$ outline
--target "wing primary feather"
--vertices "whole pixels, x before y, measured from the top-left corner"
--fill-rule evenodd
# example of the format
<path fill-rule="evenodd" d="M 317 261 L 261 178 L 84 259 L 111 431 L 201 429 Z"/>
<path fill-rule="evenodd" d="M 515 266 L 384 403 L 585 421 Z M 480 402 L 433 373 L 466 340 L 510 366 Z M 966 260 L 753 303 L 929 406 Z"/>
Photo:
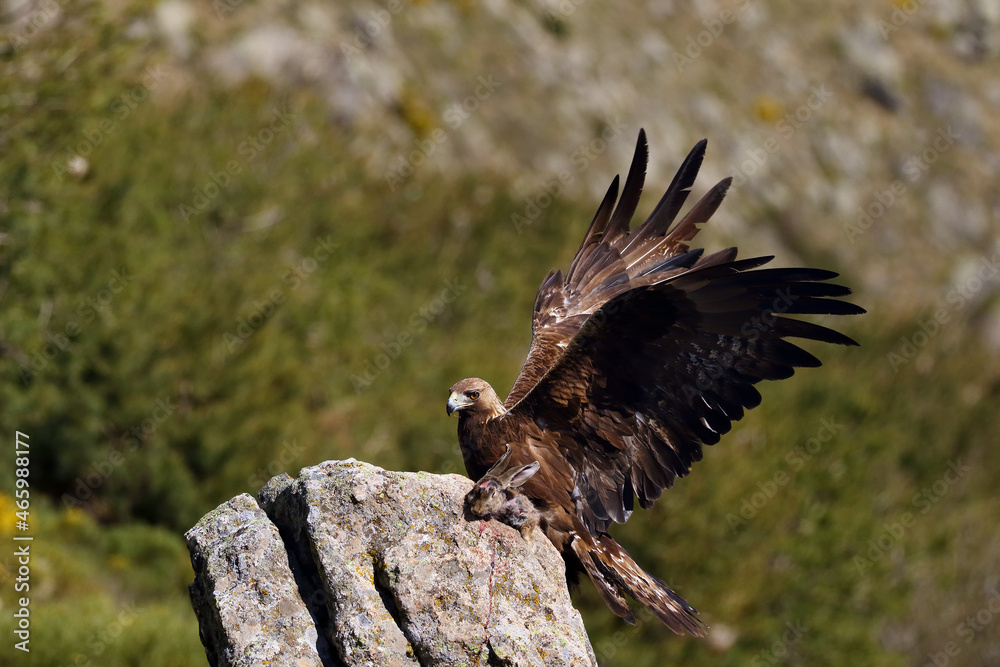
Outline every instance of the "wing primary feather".
<path fill-rule="evenodd" d="M 720 251 L 718 251 L 707 256 L 697 263 L 694 268 L 703 269 L 722 264 L 731 262 L 736 259 L 738 252 L 737 247 L 731 247 Z"/>
<path fill-rule="evenodd" d="M 698 231 L 697 225 L 707 222 L 719 207 L 724 199 L 733 179 L 729 177 L 719 182 L 704 196 L 698 202 L 682 219 L 679 223 L 666 234 L 666 241 L 672 244 L 680 244 L 689 241 L 695 237 Z"/>
<path fill-rule="evenodd" d="M 643 226 L 649 229 L 648 236 L 665 234 L 679 211 L 684 204 L 701 166 L 707 145 L 707 139 L 702 139 L 691 150 L 678 170 L 665 193 L 656 206 Z"/>
<path fill-rule="evenodd" d="M 681 268 L 692 268 L 698 260 L 702 257 L 704 250 L 699 248 L 682 254 L 669 257 L 661 261 L 642 271 L 641 275 L 649 275 L 660 272 Z"/>
<path fill-rule="evenodd" d="M 787 363 L 795 367 L 817 367 L 821 366 L 820 360 L 815 356 L 792 343 L 785 340 L 776 340 L 774 344 L 773 352 L 782 362 Z"/>
<path fill-rule="evenodd" d="M 857 342 L 847 336 L 836 331 L 810 322 L 786 318 L 776 318 L 774 325 L 774 330 L 780 337 L 794 337 L 850 346 L 858 346 Z"/>
<path fill-rule="evenodd" d="M 867 311 L 853 303 L 837 300 L 801 296 L 796 292 L 791 292 L 790 304 L 771 310 L 771 312 L 794 314 L 856 315 L 863 314 Z"/>
<path fill-rule="evenodd" d="M 644 183 L 646 167 L 648 160 L 648 146 L 644 130 L 640 129 L 633 158 L 620 199 L 613 213 L 607 229 L 608 242 L 613 243 L 620 237 L 628 233 L 632 217 L 633 217 L 640 198 Z"/>
<path fill-rule="evenodd" d="M 589 255 L 587 249 L 599 243 L 603 237 L 617 198 L 620 180 L 617 174 L 612 182 L 587 231 L 567 274 L 567 282 L 572 284 L 575 278 L 577 268 L 583 257 Z"/>
<path fill-rule="evenodd" d="M 822 282 L 794 282 L 790 283 L 778 280 L 770 280 L 758 283 L 757 288 L 763 287 L 775 290 L 784 290 L 788 288 L 793 289 L 795 294 L 800 297 L 838 297 L 849 296 L 853 292 L 848 288 L 838 284 Z M 748 275 L 753 276 L 764 271 L 756 271 Z"/>

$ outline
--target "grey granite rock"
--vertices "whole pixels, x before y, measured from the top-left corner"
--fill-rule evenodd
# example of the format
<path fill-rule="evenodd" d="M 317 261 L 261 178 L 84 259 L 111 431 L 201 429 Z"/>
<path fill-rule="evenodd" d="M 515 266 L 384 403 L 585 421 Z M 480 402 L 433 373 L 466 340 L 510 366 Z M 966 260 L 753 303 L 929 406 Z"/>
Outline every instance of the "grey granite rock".
<path fill-rule="evenodd" d="M 190 591 L 211 665 L 263 664 L 278 665 L 596 665 L 596 661 L 580 617 L 567 593 L 563 560 L 539 530 L 524 539 L 517 530 L 493 521 L 470 520 L 463 512 L 463 498 L 472 483 L 462 476 L 391 472 L 349 459 L 303 469 L 296 480 L 284 475 L 272 479 L 259 494 L 259 506 L 247 495 L 236 497 L 205 517 L 186 535 L 197 575 Z"/>
<path fill-rule="evenodd" d="M 321 664 L 317 628 L 300 596 L 279 532 L 250 495 L 243 494 L 225 503 L 204 517 L 185 535 L 197 577 L 190 587 L 192 603 L 198 615 L 201 638 L 211 665 L 259 665 L 266 664 L 311 665 Z"/>

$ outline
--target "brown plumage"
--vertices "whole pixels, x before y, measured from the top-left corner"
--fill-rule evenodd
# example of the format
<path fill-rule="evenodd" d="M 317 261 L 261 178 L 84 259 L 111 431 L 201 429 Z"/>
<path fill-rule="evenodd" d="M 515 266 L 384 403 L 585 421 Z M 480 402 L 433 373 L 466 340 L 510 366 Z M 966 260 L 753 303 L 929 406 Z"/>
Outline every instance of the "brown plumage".
<path fill-rule="evenodd" d="M 792 337 L 853 346 L 854 340 L 823 326 L 781 316 L 787 314 L 859 314 L 864 309 L 836 298 L 850 294 L 846 287 L 825 282 L 838 274 L 811 268 L 757 269 L 772 257 L 737 260 L 735 247 L 706 256 L 686 245 L 721 204 L 731 179 L 718 183 L 674 225 L 706 151 L 704 139 L 691 151 L 648 220 L 633 230 L 630 225 L 643 185 L 648 152 L 642 131 L 618 206 L 616 177 L 602 202 L 566 275 L 554 270 L 543 281 L 535 301 L 530 351 L 507 399 L 503 403 L 486 381 L 471 377 L 452 386 L 447 412 L 459 412 L 459 439 L 468 472 L 474 480 L 484 475 L 511 447 L 511 468 L 539 461 L 539 470 L 519 487 L 539 511 L 541 528 L 571 564 L 582 567 L 614 613 L 634 623 L 624 593 L 644 604 L 675 632 L 701 635 L 705 630 L 695 611 L 660 580 L 642 570 L 607 532 L 612 522 L 624 523 L 631 515 L 635 498 L 646 509 L 702 456 L 702 445 L 714 445 L 736 420 L 761 401 L 756 382 L 790 377 L 796 367 L 820 366 L 819 359 L 784 339 Z"/>

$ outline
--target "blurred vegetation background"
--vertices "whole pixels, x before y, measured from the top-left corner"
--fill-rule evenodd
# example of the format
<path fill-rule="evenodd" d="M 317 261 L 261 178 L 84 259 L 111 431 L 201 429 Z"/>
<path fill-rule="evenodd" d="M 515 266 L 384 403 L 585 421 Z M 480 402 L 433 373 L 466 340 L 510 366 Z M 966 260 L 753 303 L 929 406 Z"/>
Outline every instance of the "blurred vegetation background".
<path fill-rule="evenodd" d="M 74 2 L 3 0 L 0 21 L 0 423 L 12 471 L 15 430 L 31 436 L 32 665 L 193 665 L 205 661 L 185 588 L 192 576 L 181 534 L 215 505 L 286 470 L 352 456 L 395 470 L 461 471 L 454 421 L 444 418 L 446 389 L 471 374 L 509 387 L 527 350 L 533 293 L 549 268 L 567 265 L 608 182 L 627 167 L 639 126 L 649 132 L 652 161 L 641 213 L 649 212 L 689 147 L 705 135 L 711 140 L 697 195 L 728 174 L 737 185 L 699 242 L 777 256 L 776 265 L 812 264 L 840 271 L 870 315 L 835 324 L 863 343 L 860 349 L 813 349 L 826 365 L 762 389 L 766 400 L 656 505 L 614 532 L 641 564 L 670 582 L 714 627 L 707 640 L 680 639 L 647 617 L 634 629 L 610 614 L 586 582 L 576 594 L 601 665 L 1000 665 L 1000 455 L 999 450 L 1000 230 L 1000 9 L 990 1 L 895 2 L 750 0 L 600 4 L 571 0 L 475 3 L 454 1 L 138 0 Z M 16 562 L 7 548 L 0 558 L 1 655 L 11 655 Z M 0 475 L 0 537 L 15 534 L 13 474 Z"/>

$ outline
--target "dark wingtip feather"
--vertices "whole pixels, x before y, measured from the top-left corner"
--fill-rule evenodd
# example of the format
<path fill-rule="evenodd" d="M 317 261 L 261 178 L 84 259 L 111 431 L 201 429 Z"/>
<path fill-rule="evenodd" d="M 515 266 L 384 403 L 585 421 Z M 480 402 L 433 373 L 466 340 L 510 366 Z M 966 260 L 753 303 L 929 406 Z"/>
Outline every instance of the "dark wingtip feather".
<path fill-rule="evenodd" d="M 615 201 L 617 200 L 620 184 L 620 176 L 616 174 L 611 183 L 605 195 L 585 236 L 581 248 L 589 244 L 593 239 L 602 235 L 606 232 L 608 225 L 614 210 Z"/>
<path fill-rule="evenodd" d="M 851 346 L 861 346 L 858 342 L 845 335 L 843 337 L 844 340 L 839 343 L 841 344 Z"/>
<path fill-rule="evenodd" d="M 650 275 L 659 272 L 664 272 L 680 268 L 691 268 L 703 255 L 704 249 L 698 248 L 682 254 L 669 257 L 651 266 L 647 269 L 643 271 L 640 275 Z"/>
<path fill-rule="evenodd" d="M 727 178 L 717 184 L 696 203 L 694 207 L 682 218 L 680 222 L 665 234 L 667 241 L 671 243 L 682 244 L 694 238 L 698 232 L 698 225 L 708 221 L 721 205 L 732 182 L 732 178 Z"/>
<path fill-rule="evenodd" d="M 620 179 L 617 174 L 612 181 L 580 245 L 567 273 L 567 282 L 573 282 L 577 268 L 588 247 L 600 241 L 604 235 L 610 219 L 618 193 Z"/>
<path fill-rule="evenodd" d="M 707 139 L 702 139 L 691 150 L 676 173 L 665 193 L 656 206 L 644 225 L 655 228 L 658 233 L 665 234 L 685 201 L 695 180 L 704 158 L 707 145 Z"/>
<path fill-rule="evenodd" d="M 742 272 L 754 269 L 767 263 L 774 259 L 774 255 L 757 256 L 740 260 L 735 260 L 727 264 L 719 265 L 720 268 L 729 269 L 736 272 Z M 707 271 L 713 267 L 707 267 Z"/>
<path fill-rule="evenodd" d="M 644 130 L 640 130 L 632 162 L 622 191 L 622 195 L 613 213 L 607 229 L 608 242 L 612 242 L 617 238 L 629 231 L 631 221 L 640 199 L 644 183 L 646 167 L 648 160 L 648 146 Z"/>
<path fill-rule="evenodd" d="M 774 352 L 781 362 L 796 367 L 821 367 L 821 362 L 817 357 L 794 344 L 786 340 L 779 340 L 774 342 Z"/>
<path fill-rule="evenodd" d="M 749 258 L 728 260 L 727 257 L 735 257 L 736 247 L 709 256 L 703 261 L 695 265 L 691 271 L 677 277 L 677 282 L 686 282 L 690 280 L 702 281 L 706 280 L 711 281 L 721 278 L 733 279 L 735 274 L 739 274 L 737 280 L 744 281 L 746 276 L 754 276 L 755 272 L 750 271 L 772 260 L 775 256 L 762 256 Z"/>
<path fill-rule="evenodd" d="M 842 333 L 826 327 L 806 321 L 779 317 L 775 321 L 774 330 L 782 337 L 791 337 L 815 340 L 817 341 L 850 346 L 859 346 L 857 342 Z"/>

